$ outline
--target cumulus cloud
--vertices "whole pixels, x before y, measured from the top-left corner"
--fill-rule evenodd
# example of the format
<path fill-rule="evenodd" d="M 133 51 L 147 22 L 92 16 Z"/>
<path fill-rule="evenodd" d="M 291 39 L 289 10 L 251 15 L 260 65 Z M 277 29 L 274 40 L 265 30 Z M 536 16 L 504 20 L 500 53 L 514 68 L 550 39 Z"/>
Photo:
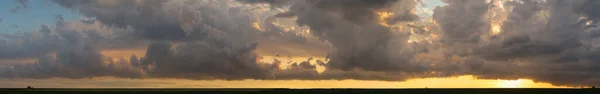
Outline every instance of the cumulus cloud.
<path fill-rule="evenodd" d="M 598 77 L 593 76 L 596 71 L 592 68 L 597 67 L 595 56 L 597 46 L 591 41 L 595 41 L 595 37 L 589 36 L 598 30 L 593 29 L 595 26 L 594 12 L 590 12 L 585 10 L 593 7 L 584 4 L 592 4 L 594 1 L 578 0 L 569 1 L 553 0 L 542 1 L 542 0 L 499 1 L 485 2 L 476 0 L 459 1 L 447 0 L 448 6 L 439 7 L 434 10 L 434 18 L 440 25 L 444 32 L 444 38 L 443 43 L 450 46 L 452 50 L 447 52 L 453 55 L 458 55 L 467 59 L 463 68 L 472 69 L 465 74 L 476 74 L 479 78 L 500 79 L 507 79 L 528 78 L 536 81 L 547 82 L 557 85 L 568 85 L 572 86 L 583 85 L 597 85 Z M 451 17 L 458 17 L 452 21 Z M 493 27 L 498 27 L 496 32 Z"/>
<path fill-rule="evenodd" d="M 227 48 L 218 48 L 206 42 L 192 42 L 180 44 L 173 48 L 171 43 L 165 42 L 158 42 L 150 45 L 148 52 L 145 58 L 141 60 L 142 64 L 146 64 L 154 66 L 148 69 L 151 77 L 171 77 L 178 78 L 201 79 L 226 79 L 230 80 L 249 79 L 266 79 L 267 75 L 271 70 L 270 65 L 257 62 L 257 56 L 249 51 L 254 49 L 256 45 L 249 45 L 245 48 L 235 50 Z"/>
<path fill-rule="evenodd" d="M 68 28 L 63 25 L 69 25 L 69 23 L 58 25 L 58 28 L 52 28 L 46 25 L 42 25 L 42 27 L 37 34 L 42 34 L 36 37 L 32 36 L 22 37 L 30 39 L 25 42 L 16 42 L 16 44 L 7 44 L 1 47 L 9 47 L 18 46 L 14 48 L 5 48 L 6 51 L 18 50 L 22 55 L 16 56 L 12 55 L 1 56 L 4 58 L 18 58 L 37 57 L 36 61 L 32 63 L 22 64 L 0 68 L 3 77 L 14 78 L 48 78 L 55 77 L 78 78 L 87 78 L 95 76 L 105 76 L 128 77 L 140 77 L 143 73 L 141 70 L 131 67 L 128 61 L 124 59 L 120 59 L 104 56 L 98 51 L 94 45 L 99 43 L 100 39 L 97 31 L 83 31 L 72 28 Z M 39 48 L 27 48 L 29 47 L 41 47 Z M 57 53 L 53 55 L 50 53 Z"/>
<path fill-rule="evenodd" d="M 273 19 L 271 15 L 265 18 L 267 30 L 255 26 L 256 21 L 261 21 L 253 18 L 252 6 L 239 5 L 237 2 L 218 0 L 192 1 L 80 1 L 65 1 L 59 0 L 54 2 L 71 9 L 78 11 L 84 15 L 95 18 L 99 22 L 105 25 L 120 28 L 131 28 L 134 32 L 133 36 L 153 41 L 148 47 L 146 55 L 140 59 L 132 58 L 129 62 L 139 62 L 138 67 L 147 71 L 149 77 L 168 77 L 198 79 L 279 79 L 288 78 L 279 75 L 311 74 L 312 76 L 316 73 L 314 65 L 308 61 L 301 62 L 289 69 L 275 69 L 276 64 L 263 64 L 257 61 L 258 56 L 253 52 L 257 46 L 257 40 L 261 35 L 275 32 L 280 34 L 272 35 L 281 38 L 286 38 L 281 36 L 291 32 L 276 30 L 281 28 L 271 23 Z M 412 72 L 424 72 L 421 67 L 410 64 L 411 52 L 403 50 L 403 43 L 388 45 L 392 38 L 397 42 L 402 42 L 406 40 L 405 34 L 395 33 L 379 23 L 385 21 L 386 25 L 398 21 L 407 21 L 416 20 L 416 15 L 411 11 L 416 1 L 403 1 L 397 2 L 393 0 L 365 1 L 356 0 L 350 1 L 323 1 L 292 1 L 291 10 L 281 14 L 296 14 L 291 16 L 298 16 L 299 26 L 308 26 L 312 35 L 332 43 L 336 50 L 330 54 L 332 58 L 329 63 L 317 62 L 321 65 L 325 65 L 333 70 L 360 70 L 380 72 L 394 71 L 400 73 L 404 70 Z M 334 77 L 307 77 L 314 79 L 355 79 L 351 76 L 338 75 Z M 380 19 L 378 12 L 387 12 L 388 10 L 397 14 L 389 19 Z M 327 13 L 332 15 L 324 15 L 323 19 L 308 19 L 320 13 Z M 347 74 L 342 72 L 327 71 L 326 74 Z M 306 70 L 305 72 L 291 73 L 288 72 L 300 69 Z M 301 8 L 311 8 L 311 10 L 298 10 Z M 325 22 L 326 27 L 322 27 L 320 22 Z M 261 2 L 249 2 L 241 1 L 245 3 L 263 3 Z M 368 64 L 373 61 L 378 64 Z M 361 7 L 348 7 L 352 5 Z M 342 28 L 344 27 L 357 27 L 355 28 Z M 335 4 L 329 7 L 328 4 Z M 307 39 L 298 39 L 302 41 Z"/>
<path fill-rule="evenodd" d="M 23 34 L 0 34 L 7 42 L 0 45 L 0 59 L 27 58 L 37 58 L 37 62 L 0 68 L 0 77 L 9 78 L 48 78 L 52 77 L 81 78 L 100 76 L 112 76 L 126 78 L 178 78 L 203 80 L 216 79 L 236 80 L 251 79 L 276 80 L 302 80 L 345 79 L 399 81 L 415 78 L 473 75 L 483 79 L 512 79 L 525 78 L 557 85 L 579 86 L 584 85 L 596 85 L 600 82 L 598 58 L 598 13 L 594 11 L 598 1 L 588 0 L 442 0 L 449 5 L 435 7 L 431 19 L 417 17 L 415 10 L 420 1 L 414 0 L 55 0 L 59 5 L 76 11 L 90 18 L 79 21 L 64 21 L 58 16 L 56 26 L 43 25 L 38 32 Z M 103 56 L 99 51 L 111 49 L 133 48 L 142 45 L 148 47 L 144 56 L 117 57 Z M 285 63 L 278 59 L 280 55 L 309 57 L 322 56 L 325 60 L 308 59 L 304 61 Z M 270 54 L 276 57 L 272 62 L 262 62 L 260 54 Z M 326 68 L 322 71 L 316 71 L 320 68 Z"/>
<path fill-rule="evenodd" d="M 64 22 L 61 16 L 57 16 L 57 23 L 55 29 L 44 24 L 38 33 L 42 34 L 40 39 L 33 38 L 28 36 L 17 36 L 11 41 L 17 41 L 13 44 L 7 44 L 1 47 L 13 47 L 5 49 L 7 54 L 2 58 L 39 57 L 35 63 L 10 66 L 3 68 L 3 77 L 14 78 L 46 78 L 53 77 L 82 78 L 98 76 L 109 76 L 139 78 L 147 76 L 152 77 L 168 77 L 198 79 L 264 79 L 266 74 L 269 69 L 258 63 L 253 51 L 257 46 L 254 40 L 260 31 L 252 27 L 249 11 L 240 8 L 244 6 L 233 6 L 231 1 L 216 0 L 212 1 L 126 1 L 107 0 L 89 1 L 71 0 L 73 1 L 53 1 L 65 7 L 76 10 L 95 19 L 85 19 L 79 22 Z M 110 57 L 100 54 L 100 50 L 108 49 L 133 48 L 143 40 L 155 41 L 149 45 L 145 56 L 138 59 L 136 55 L 128 58 L 122 57 Z M 29 45 L 23 45 L 30 48 L 22 48 L 21 38 L 32 39 Z M 119 8 L 135 6 L 142 10 L 123 10 Z M 17 53 L 23 53 L 23 55 L 8 55 L 13 51 Z M 49 56 L 51 52 L 56 52 L 55 57 Z M 154 11 L 155 7 L 164 11 Z M 215 3 L 225 4 L 216 7 Z M 34 47 L 39 47 L 47 49 L 38 49 Z M 123 20 L 114 20 L 121 17 Z"/>
<path fill-rule="evenodd" d="M 408 0 L 396 2 L 396 0 L 374 0 L 370 1 L 358 0 L 316 0 L 312 1 L 308 0 L 293 1 L 290 7 L 290 11 L 283 13 L 277 15 L 281 17 L 285 17 L 296 16 L 298 25 L 310 27 L 312 35 L 329 41 L 336 50 L 330 54 L 331 61 L 328 63 L 328 67 L 345 70 L 350 70 L 356 68 L 372 71 L 395 71 L 417 69 L 419 68 L 408 64 L 411 58 L 410 53 L 402 52 L 402 42 L 397 45 L 389 45 L 390 39 L 397 39 L 401 42 L 406 38 L 400 34 L 400 36 L 390 36 L 394 33 L 390 29 L 380 24 L 378 12 L 394 11 L 394 9 L 399 9 L 398 17 L 411 16 L 415 16 L 414 13 L 409 12 L 414 6 L 406 6 L 417 1 Z M 398 6 L 407 7 L 406 9 L 400 8 L 389 9 L 399 3 Z M 393 49 L 397 51 L 389 51 Z M 405 19 L 409 21 L 412 19 Z"/>

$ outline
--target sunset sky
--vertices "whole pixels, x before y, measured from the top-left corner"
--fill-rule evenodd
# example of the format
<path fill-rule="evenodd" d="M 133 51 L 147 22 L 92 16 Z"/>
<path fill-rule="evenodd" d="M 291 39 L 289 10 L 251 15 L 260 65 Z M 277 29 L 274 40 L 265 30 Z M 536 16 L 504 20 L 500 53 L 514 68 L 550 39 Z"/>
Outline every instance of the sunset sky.
<path fill-rule="evenodd" d="M 574 88 L 600 86 L 600 13 L 594 10 L 600 9 L 599 0 L 0 0 L 0 88 L 20 88 L 28 86 L 43 88 Z"/>

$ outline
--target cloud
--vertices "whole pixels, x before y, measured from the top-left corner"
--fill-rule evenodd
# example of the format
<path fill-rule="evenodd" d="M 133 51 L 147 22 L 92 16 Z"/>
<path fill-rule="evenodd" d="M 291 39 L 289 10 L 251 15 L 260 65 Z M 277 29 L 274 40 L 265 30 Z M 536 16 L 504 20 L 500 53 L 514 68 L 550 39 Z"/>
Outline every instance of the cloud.
<path fill-rule="evenodd" d="M 132 57 L 129 62 L 135 62 L 135 69 L 144 69 L 147 77 L 170 78 L 203 79 L 226 79 L 230 80 L 251 79 L 266 79 L 267 75 L 272 70 L 269 65 L 257 63 L 257 57 L 253 51 L 259 44 L 255 43 L 260 31 L 252 27 L 253 20 L 249 19 L 251 15 L 250 10 L 241 9 L 245 6 L 234 6 L 231 1 L 216 0 L 212 1 L 113 1 L 109 2 L 99 1 L 54 1 L 65 7 L 77 10 L 87 16 L 96 18 L 97 22 L 113 27 L 122 28 L 132 28 L 135 33 L 128 37 L 137 37 L 152 41 L 148 48 L 145 56 L 139 59 Z M 120 9 L 120 8 L 134 7 L 139 9 Z M 224 4 L 219 6 L 214 3 Z"/>
<path fill-rule="evenodd" d="M 112 49 L 131 48 L 144 43 L 139 41 L 136 38 L 128 37 L 129 32 L 123 29 L 119 29 L 107 28 L 102 26 L 98 23 L 90 24 L 86 24 L 79 22 L 70 22 L 58 21 L 55 28 L 49 25 L 41 25 L 40 30 L 32 32 L 26 32 L 14 34 L 4 34 L 0 33 L 5 40 L 5 42 L 0 44 L 0 59 L 26 58 L 30 58 L 34 57 L 43 56 L 59 51 L 61 48 L 66 47 L 66 43 L 74 43 L 82 40 L 77 38 L 85 35 L 85 39 L 98 43 L 101 48 Z"/>
<path fill-rule="evenodd" d="M 0 34 L 8 42 L 0 45 L 0 59 L 28 58 L 37 57 L 37 62 L 28 64 L 22 64 L 0 68 L 0 78 L 49 78 L 53 77 L 76 78 L 87 78 L 101 76 L 111 76 L 123 78 L 176 78 L 202 80 L 214 80 L 218 79 L 231 80 L 257 79 L 264 80 L 342 80 L 346 79 L 365 80 L 402 81 L 413 78 L 442 77 L 465 75 L 472 75 L 482 79 L 514 79 L 525 78 L 537 81 L 569 86 L 598 85 L 598 55 L 598 13 L 593 10 L 598 1 L 590 0 L 518 0 L 514 1 L 494 0 L 442 0 L 449 5 L 435 7 L 431 19 L 416 16 L 415 7 L 421 1 L 411 0 L 55 0 L 59 5 L 79 12 L 89 18 L 78 21 L 64 21 L 58 15 L 56 26 L 43 25 L 38 32 L 18 34 Z M 144 56 L 111 57 L 100 54 L 101 50 L 120 49 L 131 49 L 148 45 Z M 263 54 L 279 56 L 318 57 L 326 57 L 325 61 L 311 59 L 287 64 L 278 59 L 268 62 L 260 62 Z M 323 67 L 325 71 L 316 71 Z M 268 3 L 272 8 L 265 7 Z"/>
<path fill-rule="evenodd" d="M 90 78 L 96 76 L 110 76 L 130 78 L 139 78 L 145 73 L 141 69 L 132 67 L 130 63 L 127 59 L 120 57 L 111 57 L 100 54 L 100 51 L 104 49 L 133 49 L 143 42 L 134 38 L 128 37 L 122 38 L 130 35 L 127 30 L 115 28 L 105 27 L 98 23 L 85 23 L 78 21 L 63 21 L 61 17 L 57 15 L 57 21 L 54 26 L 48 25 L 42 25 L 40 30 L 33 32 L 26 32 L 14 34 L 7 34 L 3 37 L 6 41 L 0 45 L 0 51 L 0 59 L 23 59 L 36 58 L 35 62 L 17 64 L 9 66 L 2 66 L 0 69 L 0 77 L 5 78 L 50 78 L 54 77 L 77 78 Z M 1 63 L 11 63 L 10 62 L 0 62 Z"/>
<path fill-rule="evenodd" d="M 315 37 L 310 34 L 310 29 L 306 27 L 299 26 L 295 24 L 295 19 L 291 18 L 279 18 L 272 15 L 267 16 L 264 21 L 264 25 L 260 25 L 265 29 L 262 35 L 258 42 L 260 44 L 257 50 L 256 50 L 259 55 L 267 55 L 269 56 L 279 54 L 279 55 L 288 56 L 313 57 L 325 57 L 328 52 L 332 50 L 331 44 L 325 40 Z"/>
<path fill-rule="evenodd" d="M 47 35 L 42 37 L 49 37 L 54 36 L 54 38 L 61 37 L 61 40 L 44 40 L 53 43 L 62 43 L 57 46 L 58 50 L 55 57 L 48 55 L 44 55 L 38 56 L 37 62 L 26 64 L 22 64 L 0 68 L 2 77 L 13 78 L 48 78 L 55 77 L 78 78 L 87 78 L 95 76 L 105 76 L 128 77 L 138 77 L 143 74 L 143 71 L 134 68 L 130 66 L 129 62 L 124 59 L 118 59 L 104 56 L 100 54 L 93 44 L 96 41 L 91 41 L 96 33 L 80 32 L 70 29 L 62 28 L 55 32 L 57 35 Z M 39 30 L 46 33 L 47 28 Z M 38 49 L 33 51 L 39 51 Z"/>
<path fill-rule="evenodd" d="M 265 3 L 271 5 L 272 8 L 281 8 L 285 6 L 290 5 L 291 1 L 292 0 L 236 0 L 236 1 L 244 3 L 253 4 L 261 4 Z"/>
<path fill-rule="evenodd" d="M 415 14 L 407 11 L 415 6 L 406 6 L 406 9 L 401 8 L 387 9 L 398 3 L 401 7 L 404 4 L 409 5 L 417 2 L 409 0 L 397 2 L 394 0 L 375 0 L 371 1 L 351 0 L 340 1 L 332 0 L 319 0 L 311 1 L 300 0 L 293 1 L 289 11 L 284 13 L 278 14 L 278 16 L 282 17 L 297 16 L 297 25 L 310 27 L 312 35 L 326 40 L 331 43 L 336 50 L 330 54 L 331 60 L 328 64 L 328 67 L 337 69 L 350 70 L 355 68 L 364 69 L 370 71 L 400 71 L 405 70 L 418 69 L 407 63 L 410 61 L 410 53 L 390 53 L 389 49 L 401 50 L 403 45 L 396 45 L 400 48 L 390 48 L 393 46 L 387 44 L 393 39 L 404 40 L 403 36 L 392 36 L 392 31 L 384 26 L 379 24 L 379 17 L 378 12 L 383 11 L 396 11 L 393 9 L 399 9 L 398 17 L 415 16 Z M 405 54 L 403 55 L 393 55 L 391 54 Z"/>
<path fill-rule="evenodd" d="M 236 2 L 220 0 L 192 1 L 181 1 L 177 0 L 169 1 L 154 1 L 150 0 L 144 1 L 116 1 L 106 2 L 98 0 L 96 1 L 54 1 L 65 7 L 76 10 L 87 16 L 92 17 L 102 24 L 119 28 L 131 28 L 134 32 L 130 37 L 137 37 L 151 41 L 144 56 L 139 59 L 132 57 L 129 62 L 135 62 L 133 66 L 145 70 L 146 77 L 169 78 L 204 79 L 226 79 L 230 80 L 253 79 L 266 79 L 271 70 L 270 65 L 257 62 L 258 57 L 254 52 L 257 46 L 257 39 L 260 35 L 260 30 L 253 28 L 252 23 L 259 19 L 252 19 L 252 10 L 244 9 L 250 6 L 245 6 L 233 5 Z"/>
<path fill-rule="evenodd" d="M 189 78 L 190 79 L 226 79 L 230 80 L 253 79 L 265 79 L 270 70 L 269 65 L 260 63 L 256 61 L 257 56 L 254 54 L 244 50 L 244 49 L 253 50 L 256 45 L 248 45 L 246 48 L 235 50 L 227 48 L 218 48 L 213 46 L 206 42 L 201 42 L 185 43 L 177 45 L 176 48 L 172 48 L 171 44 L 167 42 L 160 42 L 158 43 L 153 43 L 149 48 L 145 58 L 141 60 L 142 64 L 148 64 L 152 66 L 149 70 L 150 76 L 155 77 Z"/>
<path fill-rule="evenodd" d="M 527 78 L 536 81 L 547 82 L 557 85 L 579 86 L 580 85 L 597 85 L 599 77 L 593 76 L 596 71 L 597 64 L 591 63 L 598 61 L 593 57 L 597 57 L 596 50 L 595 37 L 589 37 L 598 30 L 593 29 L 595 23 L 594 13 L 585 10 L 591 8 L 584 4 L 593 4 L 593 1 L 579 0 L 569 1 L 551 0 L 545 1 L 527 0 L 511 2 L 509 1 L 496 1 L 502 3 L 487 3 L 474 0 L 465 2 L 448 0 L 449 6 L 437 7 L 434 11 L 434 18 L 442 26 L 444 33 L 444 39 L 443 43 L 452 47 L 450 53 L 464 57 L 469 59 L 462 66 L 466 69 L 473 69 L 464 73 L 468 74 L 476 74 L 477 78 L 494 79 L 508 79 Z M 493 26 L 499 26 L 501 31 L 494 33 Z"/>

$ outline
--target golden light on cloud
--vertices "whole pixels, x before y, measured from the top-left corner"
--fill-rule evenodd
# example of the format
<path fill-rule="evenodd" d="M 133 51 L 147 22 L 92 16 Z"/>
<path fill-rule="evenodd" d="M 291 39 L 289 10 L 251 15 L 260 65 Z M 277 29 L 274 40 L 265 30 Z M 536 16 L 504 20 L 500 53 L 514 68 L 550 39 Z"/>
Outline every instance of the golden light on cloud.
<path fill-rule="evenodd" d="M 140 48 L 138 49 L 130 49 L 114 50 L 102 50 L 100 53 L 106 56 L 115 57 L 129 57 L 133 55 L 135 55 L 139 57 L 140 56 L 144 56 L 146 53 L 146 48 Z"/>
<path fill-rule="evenodd" d="M 291 64 L 296 63 L 300 63 L 304 61 L 306 61 L 310 58 L 312 58 L 312 60 L 308 62 L 312 65 L 315 65 L 316 67 L 316 71 L 320 73 L 323 73 L 321 72 L 325 71 L 325 66 L 319 66 L 316 62 L 316 60 L 320 60 L 326 62 L 327 62 L 325 57 L 296 57 L 298 56 L 290 57 L 285 57 L 267 56 L 261 56 L 261 59 L 256 61 L 259 62 L 270 63 L 274 62 L 275 59 L 280 60 L 281 62 L 280 66 L 277 66 L 281 69 L 287 69 L 289 68 Z"/>
<path fill-rule="evenodd" d="M 264 30 L 260 25 L 258 22 L 253 22 L 252 25 L 253 28 L 258 29 L 256 30 L 264 31 Z"/>
<path fill-rule="evenodd" d="M 501 31 L 502 25 L 498 23 L 495 23 L 495 22 L 491 24 L 491 28 L 489 29 L 491 29 L 491 33 L 492 35 L 496 35 L 500 33 L 501 33 Z"/>
<path fill-rule="evenodd" d="M 592 21 L 586 21 L 585 25 L 586 23 L 586 25 L 590 25 L 594 22 Z"/>
<path fill-rule="evenodd" d="M 378 16 L 378 20 L 379 24 L 384 26 L 388 27 L 390 26 L 386 20 L 387 19 L 393 15 L 395 15 L 391 12 L 384 11 L 380 12 L 376 12 L 376 13 Z"/>

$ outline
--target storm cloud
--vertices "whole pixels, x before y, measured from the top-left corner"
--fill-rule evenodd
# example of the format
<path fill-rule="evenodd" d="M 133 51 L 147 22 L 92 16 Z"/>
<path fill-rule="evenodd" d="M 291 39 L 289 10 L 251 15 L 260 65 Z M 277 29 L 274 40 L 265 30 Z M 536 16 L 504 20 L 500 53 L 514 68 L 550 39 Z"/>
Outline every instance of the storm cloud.
<path fill-rule="evenodd" d="M 415 10 L 421 2 L 417 0 L 54 0 L 53 2 L 82 14 L 88 18 L 78 21 L 65 21 L 58 19 L 56 25 L 42 25 L 39 31 L 20 34 L 0 34 L 6 42 L 0 45 L 0 59 L 38 58 L 32 63 L 0 67 L 0 78 L 49 78 L 53 77 L 74 78 L 88 78 L 100 76 L 112 76 L 122 78 L 178 78 L 200 80 L 213 80 L 217 79 L 232 80 L 257 79 L 264 80 L 343 80 L 347 79 L 366 80 L 401 81 L 414 78 L 443 77 L 466 75 L 473 75 L 481 79 L 515 79 L 524 78 L 556 85 L 577 86 L 599 85 L 600 81 L 600 59 L 598 38 L 600 14 L 594 10 L 600 2 L 595 0 L 441 0 L 448 5 L 435 7 L 431 18 L 417 16 Z M 103 50 L 120 49 L 132 49 L 146 45 L 144 56 L 112 57 L 101 54 Z M 323 57 L 325 61 L 311 58 L 303 61 L 284 62 L 281 57 L 291 57 L 295 55 L 306 57 Z M 274 55 L 275 59 L 270 62 L 264 62 L 262 57 L 265 53 Z M 275 52 L 281 50 L 295 50 L 304 48 L 306 54 L 299 55 L 293 51 Z M 277 50 L 272 52 L 265 51 L 259 56 L 259 50 Z"/>
<path fill-rule="evenodd" d="M 543 1 L 539 0 L 503 1 L 491 1 L 501 3 L 488 3 L 475 0 L 467 0 L 463 2 L 458 0 L 447 0 L 449 6 L 439 7 L 434 10 L 434 17 L 444 31 L 444 43 L 450 47 L 449 55 L 457 55 L 468 59 L 465 63 L 464 68 L 472 69 L 465 74 L 475 74 L 478 78 L 495 79 L 507 79 L 528 78 L 536 81 L 547 82 L 557 85 L 567 85 L 571 86 L 586 85 L 598 85 L 598 80 L 596 67 L 598 67 L 597 60 L 595 37 L 596 29 L 594 13 L 585 10 L 591 8 L 583 4 L 594 4 L 594 1 L 578 0 L 562 1 L 564 0 L 551 0 Z M 477 18 L 475 19 L 467 19 L 451 20 L 447 17 L 454 17 Z M 499 32 L 494 30 L 494 25 L 498 28 Z M 493 68 L 492 66 L 498 67 L 503 65 L 503 68 Z M 461 12 L 473 12 L 471 13 L 459 13 Z"/>
<path fill-rule="evenodd" d="M 403 42 L 396 45 L 389 45 L 392 38 L 401 42 L 407 38 L 401 34 L 395 34 L 399 36 L 392 36 L 394 32 L 380 23 L 378 12 L 385 12 L 389 11 L 396 12 L 391 7 L 395 5 L 408 7 L 408 9 L 401 9 L 398 17 L 411 16 L 415 16 L 415 14 L 407 12 L 412 4 L 413 9 L 416 1 L 407 0 L 403 1 L 389 0 L 373 0 L 369 1 L 359 0 L 299 0 L 293 2 L 290 7 L 290 11 L 278 14 L 281 17 L 287 17 L 294 16 L 299 17 L 297 21 L 298 25 L 310 27 L 312 35 L 329 41 L 335 49 L 330 55 L 331 60 L 326 67 L 345 70 L 350 70 L 355 68 L 362 69 L 369 71 L 400 71 L 404 70 L 413 71 L 411 70 L 419 71 L 418 66 L 412 66 L 409 63 L 411 56 L 409 52 L 402 52 Z M 410 19 L 405 20 L 410 22 Z"/>
<path fill-rule="evenodd" d="M 3 66 L 0 70 L 3 76 L 3 77 L 14 78 L 48 78 L 55 77 L 78 78 L 87 78 L 95 76 L 137 77 L 141 77 L 143 73 L 141 70 L 133 68 L 130 63 L 123 58 L 113 58 L 102 55 L 96 47 L 102 47 L 97 45 L 104 44 L 105 41 L 99 33 L 100 31 L 95 31 L 98 29 L 80 27 L 76 28 L 71 28 L 70 26 L 76 23 L 59 22 L 56 28 L 52 28 L 46 25 L 42 25 L 42 29 L 38 32 L 34 32 L 35 36 L 31 35 L 18 37 L 17 40 L 11 40 L 2 47 L 7 47 L 4 52 L 12 55 L 1 56 L 4 58 L 38 58 L 35 62 L 24 64 L 20 64 L 12 66 Z M 18 50 L 20 54 L 15 55 L 8 51 Z M 42 47 L 40 48 L 28 48 L 30 47 Z M 18 41 L 21 39 L 26 41 Z M 7 48 L 15 46 L 15 48 Z"/>

